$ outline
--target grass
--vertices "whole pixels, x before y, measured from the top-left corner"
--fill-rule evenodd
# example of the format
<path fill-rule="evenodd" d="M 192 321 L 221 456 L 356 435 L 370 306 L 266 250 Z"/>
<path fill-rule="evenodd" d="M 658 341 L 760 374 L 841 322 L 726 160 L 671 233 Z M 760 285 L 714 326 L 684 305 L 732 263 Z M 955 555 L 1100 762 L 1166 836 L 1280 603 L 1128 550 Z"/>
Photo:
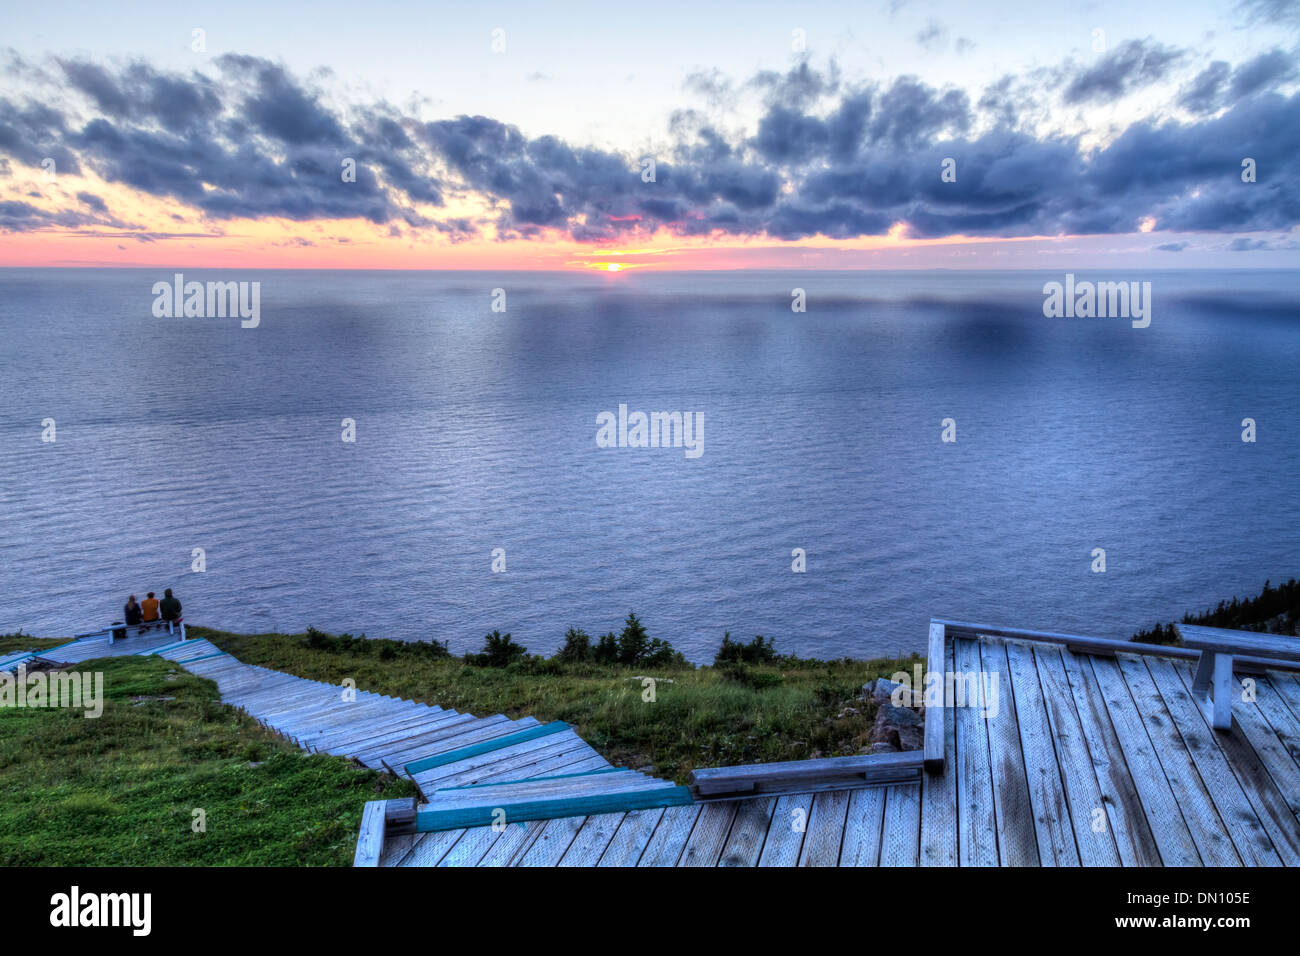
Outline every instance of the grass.
<path fill-rule="evenodd" d="M 344 758 L 305 754 L 235 709 L 220 703 L 215 685 L 155 656 L 92 660 L 76 666 L 80 672 L 102 671 L 106 701 L 101 718 L 88 720 L 80 710 L 0 708 L 0 866 L 63 865 L 138 866 L 155 865 L 233 865 L 278 866 L 350 864 L 365 800 L 409 796 L 410 784 L 363 768 Z M 206 832 L 193 831 L 195 809 L 206 814 Z"/>
<path fill-rule="evenodd" d="M 66 638 L 49 639 L 45 638 L 37 638 L 24 634 L 20 631 L 13 634 L 0 635 L 0 654 L 29 650 L 43 650 L 67 644 L 72 639 Z"/>
<path fill-rule="evenodd" d="M 477 666 L 447 655 L 435 645 L 364 639 L 324 639 L 319 633 L 242 635 L 191 626 L 190 636 L 207 638 L 243 661 L 334 684 L 351 677 L 359 688 L 425 702 L 485 716 L 502 713 L 513 718 L 530 715 L 542 721 L 563 720 L 612 763 L 637 768 L 649 765 L 661 776 L 683 782 L 693 768 L 860 753 L 868 744 L 875 705 L 855 699 L 866 681 L 910 668 L 921 659 L 812 661 L 780 658 L 773 662 L 698 668 L 685 663 L 657 668 L 569 662 L 531 657 L 504 667 Z M 655 678 L 653 702 L 645 700 L 642 677 Z"/>

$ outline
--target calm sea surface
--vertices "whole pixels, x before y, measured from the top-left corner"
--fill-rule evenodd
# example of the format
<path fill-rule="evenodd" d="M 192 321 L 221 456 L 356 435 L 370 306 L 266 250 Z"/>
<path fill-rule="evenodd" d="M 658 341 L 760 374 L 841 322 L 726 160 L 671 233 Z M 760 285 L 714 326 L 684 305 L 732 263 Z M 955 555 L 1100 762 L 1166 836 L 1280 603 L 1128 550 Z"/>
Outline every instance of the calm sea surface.
<path fill-rule="evenodd" d="M 816 656 L 868 656 L 922 648 L 931 615 L 1125 638 L 1137 628 L 1300 573 L 1300 272 L 1080 274 L 1079 278 L 1152 281 L 1153 322 L 1139 331 L 1122 319 L 1044 319 L 1042 285 L 1063 273 L 806 273 L 589 274 L 185 272 L 186 278 L 261 281 L 261 327 L 243 330 L 237 319 L 154 318 L 152 285 L 175 270 L 0 270 L 0 630 L 64 636 L 118 619 L 126 594 L 175 587 L 189 621 L 243 631 L 321 629 L 477 647 L 488 630 L 508 631 L 535 652 L 553 652 L 569 625 L 598 636 L 632 611 L 695 661 L 709 661 L 723 634 L 772 636 L 781 650 Z M 632 411 L 688 411 L 704 415 L 704 455 L 689 460 L 681 449 L 597 448 L 597 416 L 624 403 Z M 806 289 L 808 312 L 791 313 L 793 288 Z M 791 572 L 793 548 L 806 549 L 807 573 Z M 507 312 L 491 312 L 493 288 L 507 290 Z M 957 443 L 940 442 L 943 419 L 956 420 Z M 1106 573 L 1091 573 L 1093 548 L 1106 549 Z M 1240 440 L 1245 417 L 1257 421 L 1258 442 Z M 343 418 L 356 420 L 356 443 L 341 441 Z M 192 549 L 205 549 L 206 572 L 191 572 Z M 495 548 L 505 549 L 506 573 L 491 572 Z M 55 419 L 57 441 L 41 441 L 45 418 Z"/>

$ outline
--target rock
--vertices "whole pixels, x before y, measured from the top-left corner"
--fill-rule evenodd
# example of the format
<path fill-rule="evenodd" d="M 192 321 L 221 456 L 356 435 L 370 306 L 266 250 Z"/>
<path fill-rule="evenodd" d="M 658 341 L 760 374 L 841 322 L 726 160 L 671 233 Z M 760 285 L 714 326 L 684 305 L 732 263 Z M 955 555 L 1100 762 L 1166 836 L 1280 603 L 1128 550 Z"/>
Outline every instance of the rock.
<path fill-rule="evenodd" d="M 884 701 L 877 712 L 870 739 L 872 743 L 887 743 L 893 745 L 897 750 L 904 751 L 923 749 L 924 737 L 924 722 L 917 712 L 908 708 L 894 706 L 890 703 Z"/>
<path fill-rule="evenodd" d="M 880 678 L 862 686 L 861 700 L 889 701 L 895 689 L 900 685 L 885 678 Z"/>
<path fill-rule="evenodd" d="M 891 743 L 883 742 L 878 742 L 870 745 L 866 752 L 872 754 L 893 753 L 898 752 L 898 748 Z"/>
<path fill-rule="evenodd" d="M 844 719 L 848 717 L 860 716 L 860 712 L 857 708 L 851 707 L 844 707 L 837 715 L 837 719 Z"/>

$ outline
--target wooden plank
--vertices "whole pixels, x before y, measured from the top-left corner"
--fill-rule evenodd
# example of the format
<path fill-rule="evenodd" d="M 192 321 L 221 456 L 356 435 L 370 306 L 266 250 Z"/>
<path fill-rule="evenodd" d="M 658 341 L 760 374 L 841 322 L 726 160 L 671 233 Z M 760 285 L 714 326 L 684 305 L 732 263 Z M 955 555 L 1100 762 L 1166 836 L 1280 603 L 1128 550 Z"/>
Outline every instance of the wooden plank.
<path fill-rule="evenodd" d="M 436 809 L 422 809 L 417 814 L 416 829 L 423 832 L 464 828 L 491 824 L 495 810 L 504 810 L 506 820 L 510 822 L 533 819 L 555 819 L 648 808 L 682 805 L 692 802 L 688 788 L 671 786 L 614 793 L 601 793 L 559 798 L 529 800 L 495 806 L 484 805 Z"/>
<path fill-rule="evenodd" d="M 388 867 L 397 866 L 401 859 L 409 853 L 416 838 L 422 838 L 426 835 L 413 833 L 386 834 L 379 862 L 379 867 Z"/>
<path fill-rule="evenodd" d="M 644 852 L 637 863 L 638 866 L 665 867 L 675 866 L 681 855 L 701 809 L 701 805 L 697 805 L 666 808 Z"/>
<path fill-rule="evenodd" d="M 1175 627 L 1186 647 L 1194 649 L 1275 659 L 1281 661 L 1300 661 L 1300 640 L 1287 636 L 1196 625 L 1176 623 Z"/>
<path fill-rule="evenodd" d="M 617 830 L 597 865 L 601 867 L 628 866 L 635 866 L 648 845 L 653 834 L 665 811 L 662 807 L 633 811 L 625 813 Z"/>
<path fill-rule="evenodd" d="M 485 826 L 464 830 L 456 842 L 439 863 L 438 867 L 476 867 L 509 826 L 499 831 L 490 826 Z"/>
<path fill-rule="evenodd" d="M 354 867 L 378 867 L 384 841 L 386 801 L 367 801 L 364 808 L 354 856 Z"/>
<path fill-rule="evenodd" d="M 956 729 L 958 829 L 959 860 L 961 866 L 998 866 L 996 819 L 986 721 L 981 712 L 982 687 L 974 702 L 966 701 L 964 706 L 954 706 L 953 715 Z M 958 676 L 980 674 L 978 645 L 973 640 L 957 639 L 954 643 L 954 659 Z"/>
<path fill-rule="evenodd" d="M 881 866 L 900 866 L 915 867 L 919 861 L 919 845 L 921 809 L 919 784 L 893 786 L 886 789 L 886 797 L 882 829 Z"/>
<path fill-rule="evenodd" d="M 699 800 L 787 792 L 807 792 L 813 787 L 837 789 L 863 785 L 918 780 L 923 757 L 919 751 L 790 761 L 694 770 L 689 776 L 690 788 Z"/>
<path fill-rule="evenodd" d="M 776 866 L 781 867 L 791 867 L 797 864 L 807 828 L 808 817 L 814 797 L 809 794 L 783 795 L 777 802 L 760 857 L 758 865 L 762 867 Z"/>
<path fill-rule="evenodd" d="M 1032 649 L 1051 725 L 1061 777 L 1069 807 L 1073 832 L 1081 863 L 1085 866 L 1120 866 L 1121 860 L 1112 829 L 1109 825 L 1101 789 L 1073 699 L 1059 648 L 1042 646 Z"/>
<path fill-rule="evenodd" d="M 625 812 L 604 813 L 587 817 L 577 834 L 557 865 L 564 867 L 592 867 L 596 865 L 615 835 L 626 814 Z"/>
<path fill-rule="evenodd" d="M 435 867 L 453 847 L 462 834 L 456 831 L 443 831 L 445 832 L 421 834 L 422 838 L 413 841 L 411 849 L 396 865 L 400 867 Z"/>
<path fill-rule="evenodd" d="M 989 737 L 995 812 L 997 822 L 1001 864 L 1009 866 L 1038 866 L 1040 861 L 1035 815 L 1030 796 L 1012 679 L 1004 644 L 981 640 L 979 647 L 982 672 L 997 682 L 998 691 L 996 712 L 991 710 L 986 720 Z"/>
<path fill-rule="evenodd" d="M 1266 765 L 1282 793 L 1286 795 L 1293 812 L 1300 815 L 1300 723 L 1277 692 L 1274 678 L 1257 681 L 1255 688 L 1255 709 L 1244 707 L 1238 712 L 1239 721 L 1255 750 Z"/>
<path fill-rule="evenodd" d="M 585 820 L 584 816 L 567 816 L 548 820 L 544 828 L 528 849 L 512 864 L 517 866 L 540 867 L 552 867 L 557 865 L 573 841 Z"/>
<path fill-rule="evenodd" d="M 943 773 L 946 747 L 945 721 L 951 718 L 941 700 L 934 706 L 926 706 L 924 712 L 923 764 L 926 772 L 932 774 Z M 932 681 L 931 675 L 944 675 L 947 659 L 945 629 L 943 624 L 932 621 L 930 625 L 926 682 Z M 914 693 L 924 692 L 926 688 L 913 688 Z"/>
<path fill-rule="evenodd" d="M 1035 826 L 1035 834 L 1040 864 L 1044 866 L 1079 866 L 1080 861 L 1061 772 L 1054 744 L 1051 723 L 1032 649 L 1024 644 L 1012 643 L 1003 646 L 1012 697 L 1015 703 L 1022 756 Z"/>
<path fill-rule="evenodd" d="M 753 867 L 757 865 L 777 801 L 774 797 L 738 801 L 736 805 L 736 815 L 722 852 L 718 865 L 724 867 Z"/>
<path fill-rule="evenodd" d="M 808 822 L 808 829 L 801 847 L 798 865 L 802 867 L 832 867 L 838 865 L 839 856 L 845 828 L 849 803 L 850 791 L 841 790 L 815 794 Z"/>
<path fill-rule="evenodd" d="M 1063 649 L 1061 656 L 1104 805 L 1122 864 L 1126 866 L 1162 866 L 1160 853 L 1117 735 L 1109 717 L 1089 661 Z M 1185 845 L 1192 851 L 1192 863 L 1197 859 L 1188 834 Z M 1175 822 L 1182 827 L 1181 816 Z"/>
<path fill-rule="evenodd" d="M 1157 752 L 1157 742 L 1150 737 L 1116 659 L 1086 658 L 1094 674 L 1094 682 L 1105 703 L 1106 710 L 1120 744 L 1120 752 L 1126 763 L 1164 866 L 1198 866 L 1204 862 Z"/>
<path fill-rule="evenodd" d="M 1146 668 L 1168 710 L 1220 816 L 1243 860 L 1252 866 L 1281 866 L 1282 861 L 1265 824 L 1259 817 L 1220 747 L 1215 734 L 1170 661 L 1147 657 Z M 1230 736 L 1241 742 L 1238 731 Z"/>
<path fill-rule="evenodd" d="M 447 752 L 412 761 L 406 765 L 406 771 L 414 776 L 426 771 L 463 761 L 489 752 L 554 734 L 571 730 L 569 725 L 561 721 L 554 721 L 549 723 L 490 740 L 472 744 Z"/>
<path fill-rule="evenodd" d="M 1224 826 L 1177 728 L 1151 678 L 1143 658 L 1124 655 L 1116 658 L 1115 663 L 1134 701 L 1139 703 L 1138 711 L 1154 746 L 1156 755 L 1164 771 L 1203 862 L 1217 866 L 1240 866 L 1241 859 L 1228 832 Z M 1094 667 L 1104 662 L 1095 659 Z"/>
<path fill-rule="evenodd" d="M 480 782 L 489 774 L 494 775 L 504 770 L 516 775 L 531 775 L 526 768 L 536 761 L 570 750 L 585 752 L 590 749 L 575 733 L 568 732 L 522 742 L 428 771 L 423 772 L 414 778 L 423 786 L 441 787 Z"/>
<path fill-rule="evenodd" d="M 712 867 L 717 865 L 736 813 L 736 804 L 732 802 L 704 804 L 687 841 L 677 865 L 685 867 Z"/>
<path fill-rule="evenodd" d="M 926 773 L 922 782 L 922 825 L 920 863 L 926 866 L 957 866 L 959 861 L 958 846 L 957 778 L 958 766 L 956 759 L 955 720 L 950 710 L 945 716 L 944 731 L 945 765 L 941 774 Z M 943 670 L 945 674 L 955 672 L 952 642 L 946 641 Z M 877 865 L 879 858 L 878 846 L 875 852 L 875 863 L 858 865 Z M 858 851 L 859 859 L 866 851 L 864 843 Z M 883 814 L 883 794 L 879 808 Z"/>
<path fill-rule="evenodd" d="M 483 856 L 477 865 L 481 867 L 500 867 L 509 866 L 529 848 L 545 827 L 548 821 L 528 821 L 509 825 L 505 831 Z"/>
<path fill-rule="evenodd" d="M 891 788 L 872 788 L 853 791 L 849 805 L 839 863 L 843 867 L 874 867 L 879 865 L 883 828 L 883 818 L 886 796 Z M 952 848 L 955 866 L 956 840 L 953 830 Z M 923 781 L 923 817 L 924 813 L 924 792 L 927 784 Z M 933 776 L 927 774 L 926 781 L 935 780 Z"/>
<path fill-rule="evenodd" d="M 1268 835 L 1273 849 L 1287 867 L 1300 865 L 1300 826 L 1294 806 L 1300 797 L 1294 789 L 1298 778 L 1275 774 L 1273 767 L 1279 771 L 1294 770 L 1295 765 L 1272 732 L 1258 735 L 1254 731 L 1269 731 L 1253 703 L 1244 702 L 1235 710 L 1239 720 L 1233 734 L 1210 734 L 1211 740 L 1221 751 L 1249 803 Z M 1174 664 L 1174 668 L 1187 691 L 1191 691 L 1191 670 L 1186 664 Z M 1243 730 L 1248 723 L 1254 727 L 1250 733 Z"/>

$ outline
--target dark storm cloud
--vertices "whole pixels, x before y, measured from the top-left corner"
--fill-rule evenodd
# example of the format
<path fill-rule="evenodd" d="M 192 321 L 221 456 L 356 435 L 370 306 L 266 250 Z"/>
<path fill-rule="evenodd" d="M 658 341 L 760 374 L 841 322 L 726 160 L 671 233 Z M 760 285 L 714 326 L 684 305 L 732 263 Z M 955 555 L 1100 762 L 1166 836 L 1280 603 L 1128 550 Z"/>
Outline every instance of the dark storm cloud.
<path fill-rule="evenodd" d="M 1193 113 L 1206 113 L 1213 112 L 1254 94 L 1294 80 L 1300 73 L 1297 67 L 1296 54 L 1274 49 L 1256 57 L 1233 70 L 1225 61 L 1215 61 L 1198 74 L 1180 93 L 1178 103 Z"/>
<path fill-rule="evenodd" d="M 1065 102 L 1069 104 L 1113 100 L 1140 88 L 1164 79 L 1184 55 L 1183 51 L 1155 42 L 1149 38 L 1127 40 L 1101 56 L 1095 64 L 1076 73 L 1066 85 L 1063 95 Z"/>
<path fill-rule="evenodd" d="M 383 102 L 339 109 L 322 91 L 263 58 L 229 55 L 217 59 L 222 78 L 160 72 L 140 62 L 113 70 L 76 58 L 54 61 L 73 100 L 63 107 L 0 98 L 0 155 L 30 166 L 55 157 L 60 173 L 89 168 L 105 180 L 199 211 L 208 218 L 365 219 L 404 239 L 435 231 L 457 242 L 475 236 L 482 222 L 429 215 L 453 196 L 482 199 L 501 241 L 537 238 L 557 229 L 582 242 L 601 242 L 661 230 L 680 235 L 852 238 L 885 234 L 901 223 L 917 237 L 1128 233 L 1151 215 L 1160 230 L 1241 232 L 1286 229 L 1300 223 L 1300 191 L 1282 171 L 1300 148 L 1300 100 L 1277 91 L 1296 76 L 1294 56 L 1275 49 L 1237 66 L 1214 62 L 1182 87 L 1178 102 L 1200 118 L 1187 122 L 1154 118 L 1133 123 L 1101 148 L 1085 149 L 1078 138 L 1033 132 L 1055 86 L 1067 102 L 1104 101 L 1165 78 L 1183 53 L 1148 41 L 1128 41 L 1091 66 L 1005 77 L 983 91 L 975 105 L 963 90 L 934 87 L 911 75 L 885 83 L 845 83 L 834 69 L 822 73 L 803 62 L 784 72 L 761 72 L 743 87 L 759 93 L 764 105 L 750 136 L 727 132 L 704 113 L 684 108 L 671 116 L 668 148 L 654 159 L 654 180 L 642 181 L 641 156 L 576 145 L 552 135 L 534 136 L 487 116 L 420 121 Z M 80 192 L 80 210 L 50 214 L 22 201 L 5 204 L 0 230 L 108 226 L 107 206 L 96 193 Z M 716 99 L 729 99 L 737 87 L 716 74 L 699 74 L 687 81 Z M 1240 182 L 1242 158 L 1257 160 L 1258 182 Z M 356 182 L 341 180 L 344 161 L 355 161 Z M 939 174 L 950 159 L 957 179 L 946 183 Z"/>

